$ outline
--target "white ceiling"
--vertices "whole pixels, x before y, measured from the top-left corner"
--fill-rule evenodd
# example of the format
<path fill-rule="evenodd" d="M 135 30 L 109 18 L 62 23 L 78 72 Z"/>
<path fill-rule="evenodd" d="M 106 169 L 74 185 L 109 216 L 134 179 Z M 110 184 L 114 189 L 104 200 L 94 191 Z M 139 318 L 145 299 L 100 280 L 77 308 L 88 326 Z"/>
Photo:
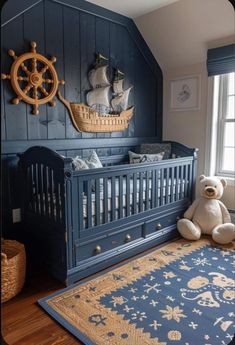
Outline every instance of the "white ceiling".
<path fill-rule="evenodd" d="M 136 18 L 147 13 L 151 12 L 164 6 L 166 6 L 180 0 L 89 0 L 88 2 L 92 3 L 105 8 L 126 16 L 132 18 Z"/>

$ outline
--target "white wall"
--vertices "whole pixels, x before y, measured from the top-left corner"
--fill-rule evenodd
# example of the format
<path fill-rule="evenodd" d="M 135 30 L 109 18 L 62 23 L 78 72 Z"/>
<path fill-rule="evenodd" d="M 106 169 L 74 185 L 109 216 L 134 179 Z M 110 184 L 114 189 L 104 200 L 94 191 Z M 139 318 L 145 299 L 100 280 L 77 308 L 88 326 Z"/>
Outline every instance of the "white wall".
<path fill-rule="evenodd" d="M 175 140 L 190 146 L 199 148 L 198 161 L 198 175 L 204 173 L 205 165 L 206 128 L 207 120 L 207 97 L 208 81 L 206 63 L 207 48 L 221 46 L 235 42 L 234 27 L 234 11 L 232 5 L 226 0 L 182 0 L 136 19 L 136 23 L 149 46 L 163 70 L 164 81 L 163 120 L 163 138 L 167 140 Z M 170 81 L 177 78 L 191 75 L 201 75 L 201 100 L 200 109 L 196 111 L 170 111 Z M 228 186 L 225 192 L 223 200 L 228 208 L 235 209 L 235 186 Z"/>
<path fill-rule="evenodd" d="M 234 42 L 235 36 L 234 10 L 231 3 L 227 0 L 181 0 L 174 3 L 142 16 L 135 19 L 135 22 L 155 57 L 159 63 L 163 70 L 197 64 L 206 61 L 207 48 Z"/>
<path fill-rule="evenodd" d="M 164 112 L 163 121 L 163 138 L 178 141 L 190 147 L 195 147 L 199 149 L 198 156 L 198 175 L 202 174 L 204 171 L 205 149 L 206 130 L 205 125 L 206 121 L 207 103 L 207 73 L 205 64 L 198 64 L 196 65 L 188 66 L 164 71 L 164 83 L 163 96 L 164 94 L 163 105 Z M 170 111 L 170 82 L 178 77 L 190 76 L 191 75 L 201 75 L 201 88 L 200 86 L 201 99 L 200 110 L 190 111 Z"/>

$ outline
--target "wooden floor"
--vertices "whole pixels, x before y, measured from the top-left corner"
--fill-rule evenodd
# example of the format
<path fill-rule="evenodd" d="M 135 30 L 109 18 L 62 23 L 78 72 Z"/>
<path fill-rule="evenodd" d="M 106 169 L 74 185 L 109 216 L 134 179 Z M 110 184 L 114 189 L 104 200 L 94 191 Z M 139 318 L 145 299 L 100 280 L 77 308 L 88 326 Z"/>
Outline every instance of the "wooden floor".
<path fill-rule="evenodd" d="M 26 283 L 21 293 L 11 300 L 2 304 L 2 335 L 6 344 L 11 345 L 75 345 L 82 344 L 68 332 L 43 311 L 40 306 L 36 302 L 37 300 L 54 292 L 64 287 L 62 284 L 55 280 L 45 273 L 40 273 L 36 276 L 31 276 Z"/>

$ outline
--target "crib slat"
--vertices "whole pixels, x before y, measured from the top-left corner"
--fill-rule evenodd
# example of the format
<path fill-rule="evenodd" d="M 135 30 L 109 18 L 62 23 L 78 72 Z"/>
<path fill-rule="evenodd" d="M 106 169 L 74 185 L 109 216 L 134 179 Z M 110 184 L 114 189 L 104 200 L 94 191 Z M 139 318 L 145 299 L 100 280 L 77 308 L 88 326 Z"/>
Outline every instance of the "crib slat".
<path fill-rule="evenodd" d="M 121 176 L 123 175 L 119 176 L 119 217 L 120 219 L 123 218 L 123 176 Z"/>
<path fill-rule="evenodd" d="M 36 211 L 35 210 L 35 202 L 34 198 L 33 181 L 33 167 L 34 166 L 30 165 L 29 170 L 29 176 L 27 180 L 27 184 L 29 187 L 29 189 L 27 189 L 27 193 L 29 194 L 28 197 L 31 203 L 32 210 Z"/>
<path fill-rule="evenodd" d="M 184 196 L 187 197 L 188 197 L 188 164 L 186 164 L 185 168 L 185 172 L 184 179 L 185 177 L 184 192 Z"/>
<path fill-rule="evenodd" d="M 78 205 L 77 209 L 78 211 L 78 215 L 79 229 L 81 230 L 85 229 L 83 228 L 88 226 L 85 224 L 84 223 L 84 211 L 83 194 L 83 181 L 80 180 L 76 178 L 76 182 L 74 178 L 74 182 L 73 186 L 78 193 Z M 87 217 L 87 214 L 86 215 Z"/>
<path fill-rule="evenodd" d="M 161 207 L 164 203 L 164 192 L 165 188 L 164 183 L 164 169 L 161 169 L 160 172 L 161 172 L 160 185 L 160 205 Z"/>
<path fill-rule="evenodd" d="M 180 199 L 182 199 L 184 197 L 183 192 L 183 186 L 184 188 L 183 183 L 184 168 L 186 166 L 182 165 L 180 169 Z"/>
<path fill-rule="evenodd" d="M 49 210 L 48 195 L 48 179 L 47 166 L 43 165 L 43 187 L 45 198 L 45 214 L 48 218 L 49 214 Z"/>
<path fill-rule="evenodd" d="M 53 171 L 50 167 L 49 173 L 49 177 L 50 191 L 50 202 L 51 214 L 51 218 L 55 219 L 56 214 L 55 214 L 54 193 L 54 180 Z"/>
<path fill-rule="evenodd" d="M 179 166 L 177 166 L 176 169 L 176 178 L 175 189 L 176 201 L 180 200 L 179 199 Z"/>
<path fill-rule="evenodd" d="M 128 217 L 130 214 L 130 175 L 128 175 L 130 174 L 126 175 L 126 216 Z"/>
<path fill-rule="evenodd" d="M 189 175 L 189 180 L 188 195 L 191 196 L 192 194 L 192 183 L 193 175 L 192 162 L 190 162 L 189 168 L 189 172 L 188 177 Z"/>
<path fill-rule="evenodd" d="M 111 218 L 113 222 L 115 219 L 116 202 L 116 177 L 114 176 L 112 176 L 111 181 Z"/>
<path fill-rule="evenodd" d="M 145 198 L 145 210 L 148 210 L 149 208 L 149 171 L 146 171 L 146 183 Z"/>
<path fill-rule="evenodd" d="M 133 175 L 133 214 L 136 214 L 137 212 L 137 175 L 135 172 Z"/>
<path fill-rule="evenodd" d="M 143 210 L 143 174 L 144 173 L 140 172 L 139 181 L 139 212 L 142 212 Z"/>
<path fill-rule="evenodd" d="M 92 187 L 90 178 L 87 182 L 87 221 L 88 227 L 89 229 L 92 225 Z"/>
<path fill-rule="evenodd" d="M 95 213 L 96 221 L 96 225 L 100 225 L 100 180 L 99 178 L 95 180 Z"/>
<path fill-rule="evenodd" d="M 155 206 L 155 185 L 156 181 L 155 176 L 155 170 L 152 170 L 151 173 L 151 208 L 154 208 Z"/>
<path fill-rule="evenodd" d="M 171 193 L 170 191 L 171 197 L 171 202 L 174 202 L 175 198 L 174 192 L 174 188 L 175 174 L 175 167 L 171 167 L 171 187 L 170 189 Z"/>
<path fill-rule="evenodd" d="M 39 213 L 39 196 L 38 179 L 38 174 L 37 169 L 38 165 L 36 164 L 35 163 L 33 167 L 34 179 L 35 194 L 35 198 L 36 210 L 35 208 L 36 213 Z"/>
<path fill-rule="evenodd" d="M 59 186 L 58 181 L 55 185 L 55 198 L 56 214 L 56 218 L 57 222 L 60 222 L 60 211 L 59 196 Z"/>
<path fill-rule="evenodd" d="M 155 195 L 156 193 L 155 198 L 155 207 L 158 207 L 159 205 L 159 174 L 160 172 L 157 168 L 155 171 Z"/>
<path fill-rule="evenodd" d="M 42 216 L 44 213 L 44 198 L 45 196 L 43 194 L 43 182 L 42 169 L 42 165 L 40 164 L 38 164 L 38 181 L 39 193 L 40 213 Z"/>
<path fill-rule="evenodd" d="M 166 168 L 166 180 L 165 195 L 165 199 L 167 205 L 169 202 L 169 168 Z"/>
<path fill-rule="evenodd" d="M 108 221 L 108 179 L 106 178 L 104 178 L 104 200 L 103 198 L 104 206 L 104 223 L 107 223 Z"/>

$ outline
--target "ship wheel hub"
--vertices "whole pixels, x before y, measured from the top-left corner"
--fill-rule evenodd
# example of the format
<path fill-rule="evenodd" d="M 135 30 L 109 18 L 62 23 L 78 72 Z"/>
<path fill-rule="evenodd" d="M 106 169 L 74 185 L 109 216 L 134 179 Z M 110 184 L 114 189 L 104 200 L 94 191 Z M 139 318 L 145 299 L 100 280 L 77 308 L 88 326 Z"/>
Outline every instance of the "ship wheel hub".
<path fill-rule="evenodd" d="M 38 86 L 42 84 L 42 76 L 38 73 L 32 73 L 30 76 L 30 83 L 34 86 Z"/>

